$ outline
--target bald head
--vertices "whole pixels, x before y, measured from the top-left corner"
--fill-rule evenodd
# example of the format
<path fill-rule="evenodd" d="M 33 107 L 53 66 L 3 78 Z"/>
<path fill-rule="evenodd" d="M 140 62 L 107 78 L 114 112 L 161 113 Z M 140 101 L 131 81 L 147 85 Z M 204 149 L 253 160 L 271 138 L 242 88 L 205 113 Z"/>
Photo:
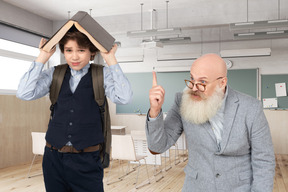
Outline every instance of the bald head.
<path fill-rule="evenodd" d="M 227 75 L 227 69 L 225 61 L 218 55 L 216 54 L 211 54 L 206 54 L 194 61 L 191 67 L 191 73 L 196 72 L 213 79 L 215 78 L 222 77 L 226 77 Z"/>

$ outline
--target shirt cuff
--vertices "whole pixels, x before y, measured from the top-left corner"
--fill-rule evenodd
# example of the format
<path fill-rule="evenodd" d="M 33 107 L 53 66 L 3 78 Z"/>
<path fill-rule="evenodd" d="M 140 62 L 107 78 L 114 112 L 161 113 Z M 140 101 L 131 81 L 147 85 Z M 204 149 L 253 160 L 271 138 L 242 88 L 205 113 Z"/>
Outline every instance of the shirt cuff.
<path fill-rule="evenodd" d="M 43 69 L 44 65 L 43 63 L 34 61 L 33 63 L 32 61 L 32 64 L 30 68 L 30 69 L 36 67 L 37 68 L 41 68 L 41 71 Z"/>
<path fill-rule="evenodd" d="M 33 61 L 30 66 L 28 70 L 28 72 L 30 72 L 35 69 L 37 69 L 38 70 L 39 68 L 41 72 L 42 68 L 43 70 L 44 64 L 41 64 L 43 63 Z"/>
<path fill-rule="evenodd" d="M 150 120 L 152 122 L 158 119 L 162 113 L 162 108 L 161 110 L 157 116 L 156 118 L 151 118 L 149 115 L 149 114 L 150 108 L 147 114 L 147 118 L 149 122 Z"/>
<path fill-rule="evenodd" d="M 121 68 L 119 64 L 117 63 L 118 64 L 108 66 L 108 67 L 111 71 L 115 71 L 117 73 L 123 73 Z"/>

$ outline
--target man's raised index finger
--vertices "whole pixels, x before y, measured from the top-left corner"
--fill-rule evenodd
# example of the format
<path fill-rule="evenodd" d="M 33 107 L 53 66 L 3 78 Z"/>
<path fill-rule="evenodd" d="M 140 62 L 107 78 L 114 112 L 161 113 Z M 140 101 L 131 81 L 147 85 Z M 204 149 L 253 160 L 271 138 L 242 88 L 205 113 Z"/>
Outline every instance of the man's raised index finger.
<path fill-rule="evenodd" d="M 153 87 L 157 86 L 157 79 L 156 72 L 154 71 L 152 71 L 153 75 L 153 79 L 152 86 Z"/>

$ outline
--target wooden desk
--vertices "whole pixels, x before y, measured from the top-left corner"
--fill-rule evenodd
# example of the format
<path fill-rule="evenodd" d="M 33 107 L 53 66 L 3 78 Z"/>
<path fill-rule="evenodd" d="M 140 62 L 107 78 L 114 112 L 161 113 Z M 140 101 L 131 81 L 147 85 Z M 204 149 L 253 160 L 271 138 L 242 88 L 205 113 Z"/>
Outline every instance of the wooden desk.
<path fill-rule="evenodd" d="M 128 126 L 111 126 L 111 134 L 114 135 L 125 135 L 126 133 L 125 128 Z"/>

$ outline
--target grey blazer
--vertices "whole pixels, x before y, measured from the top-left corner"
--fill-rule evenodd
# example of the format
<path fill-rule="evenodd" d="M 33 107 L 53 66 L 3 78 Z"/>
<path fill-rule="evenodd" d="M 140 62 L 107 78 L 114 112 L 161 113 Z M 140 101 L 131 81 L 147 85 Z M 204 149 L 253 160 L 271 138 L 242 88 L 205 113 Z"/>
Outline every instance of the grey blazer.
<path fill-rule="evenodd" d="M 263 111 L 261 102 L 254 98 L 238 92 L 229 87 L 225 106 L 224 117 L 224 125 L 220 153 L 218 150 L 214 133 L 209 122 L 200 125 L 192 124 L 182 119 L 179 110 L 183 93 L 177 93 L 174 104 L 168 113 L 164 122 L 162 112 L 156 120 L 150 121 L 147 118 L 146 127 L 148 146 L 151 151 L 162 153 L 171 147 L 177 140 L 183 131 L 186 137 L 189 154 L 187 165 L 184 170 L 186 175 L 182 192 L 239 192 L 273 192 L 273 181 L 275 170 L 275 159 L 269 126 Z"/>

